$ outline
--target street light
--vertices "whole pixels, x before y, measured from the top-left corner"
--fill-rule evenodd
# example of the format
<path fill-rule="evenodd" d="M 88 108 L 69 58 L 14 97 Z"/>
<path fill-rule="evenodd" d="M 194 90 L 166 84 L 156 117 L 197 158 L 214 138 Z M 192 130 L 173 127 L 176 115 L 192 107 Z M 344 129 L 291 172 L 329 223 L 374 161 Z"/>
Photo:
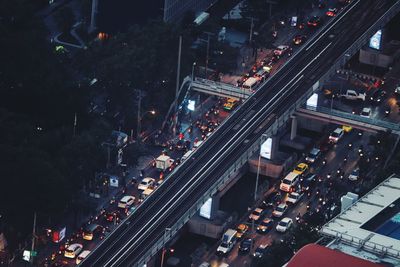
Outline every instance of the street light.
<path fill-rule="evenodd" d="M 140 139 L 141 127 L 141 122 L 144 116 L 148 113 L 152 114 L 150 115 L 155 115 L 156 113 L 156 111 L 155 110 L 151 110 L 147 111 L 142 114 L 140 114 L 140 110 L 138 110 L 137 127 L 137 141 L 140 142 L 141 138 Z"/>
<path fill-rule="evenodd" d="M 193 79 L 191 79 L 193 83 L 194 79 L 194 69 L 196 65 L 196 62 L 193 62 L 192 67 L 192 73 L 191 77 Z"/>
<path fill-rule="evenodd" d="M 171 232 L 172 229 L 170 228 L 165 228 L 164 233 L 163 239 L 164 237 L 163 244 L 164 242 L 163 246 L 161 258 L 161 262 L 160 266 L 163 267 L 164 263 L 164 261 L 166 250 L 166 245 L 167 233 Z"/>

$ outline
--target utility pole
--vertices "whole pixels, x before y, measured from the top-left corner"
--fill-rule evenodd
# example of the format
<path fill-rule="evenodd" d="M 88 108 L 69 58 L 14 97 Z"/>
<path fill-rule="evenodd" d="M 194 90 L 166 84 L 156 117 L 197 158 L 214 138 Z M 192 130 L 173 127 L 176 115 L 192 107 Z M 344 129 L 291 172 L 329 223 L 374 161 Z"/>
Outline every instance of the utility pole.
<path fill-rule="evenodd" d="M 206 64 L 205 75 L 205 79 L 207 79 L 208 66 L 209 60 L 209 53 L 210 39 L 210 35 L 211 34 L 207 33 L 207 44 L 206 59 Z"/>
<path fill-rule="evenodd" d="M 139 143 L 141 138 L 140 139 L 141 127 L 141 102 L 142 94 L 141 90 L 138 90 L 139 95 L 138 99 L 137 110 L 137 131 L 136 136 L 138 144 Z"/>
<path fill-rule="evenodd" d="M 254 23 L 254 19 L 252 16 L 251 18 L 250 32 L 249 37 L 249 44 L 251 44 L 252 40 L 253 31 Z"/>
<path fill-rule="evenodd" d="M 35 247 L 36 231 L 36 212 L 34 212 L 33 230 L 32 233 L 32 241 L 31 250 L 30 263 L 34 264 L 33 263 L 34 259 L 32 255 L 33 255 Z"/>
<path fill-rule="evenodd" d="M 175 137 L 177 128 L 178 120 L 178 99 L 179 95 L 180 75 L 181 54 L 182 41 L 182 37 L 180 34 L 179 39 L 178 57 L 177 68 L 176 84 L 175 101 L 175 110 L 173 126 L 173 134 Z"/>
<path fill-rule="evenodd" d="M 73 132 L 73 136 L 74 138 L 76 133 L 77 119 L 77 115 L 76 111 L 74 117 Z"/>

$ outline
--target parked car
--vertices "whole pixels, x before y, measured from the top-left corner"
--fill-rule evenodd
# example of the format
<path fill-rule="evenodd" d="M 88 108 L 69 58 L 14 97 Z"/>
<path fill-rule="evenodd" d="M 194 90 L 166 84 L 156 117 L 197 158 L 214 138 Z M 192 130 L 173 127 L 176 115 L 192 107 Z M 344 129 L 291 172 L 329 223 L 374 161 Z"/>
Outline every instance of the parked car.
<path fill-rule="evenodd" d="M 118 208 L 122 208 L 124 209 L 132 205 L 133 203 L 134 205 L 135 197 L 133 196 L 127 195 L 122 198 L 121 199 L 118 203 Z"/>
<path fill-rule="evenodd" d="M 269 218 L 265 218 L 257 227 L 257 231 L 261 233 L 265 233 L 271 230 L 274 222 L 273 219 Z"/>
<path fill-rule="evenodd" d="M 293 221 L 291 218 L 286 217 L 284 218 L 280 221 L 276 227 L 276 230 L 279 232 L 285 233 L 283 232 L 285 232 L 292 227 Z"/>
<path fill-rule="evenodd" d="M 154 178 L 146 177 L 148 178 L 144 178 L 138 186 L 138 190 L 141 191 L 143 191 L 149 188 L 154 186 L 155 184 L 155 180 Z"/>
<path fill-rule="evenodd" d="M 64 257 L 73 259 L 77 256 L 78 256 L 81 251 L 82 251 L 83 247 L 83 245 L 78 243 L 73 243 L 75 244 L 68 245 L 65 250 L 64 253 Z"/>
<path fill-rule="evenodd" d="M 242 253 L 249 253 L 251 250 L 253 246 L 253 241 L 254 243 L 253 239 L 249 238 L 245 238 L 247 239 L 242 240 L 239 245 L 239 252 Z"/>
<path fill-rule="evenodd" d="M 274 217 L 278 217 L 278 218 L 283 216 L 286 212 L 288 207 L 287 204 L 283 203 L 282 203 L 278 205 L 272 213 L 272 214 Z"/>
<path fill-rule="evenodd" d="M 371 112 L 372 114 L 371 108 L 363 108 L 360 114 L 361 117 L 370 118 L 371 116 Z"/>
<path fill-rule="evenodd" d="M 340 97 L 349 100 L 358 100 L 365 101 L 366 97 L 366 94 L 364 93 L 358 92 L 354 90 L 347 90 L 342 94 L 341 93 Z"/>

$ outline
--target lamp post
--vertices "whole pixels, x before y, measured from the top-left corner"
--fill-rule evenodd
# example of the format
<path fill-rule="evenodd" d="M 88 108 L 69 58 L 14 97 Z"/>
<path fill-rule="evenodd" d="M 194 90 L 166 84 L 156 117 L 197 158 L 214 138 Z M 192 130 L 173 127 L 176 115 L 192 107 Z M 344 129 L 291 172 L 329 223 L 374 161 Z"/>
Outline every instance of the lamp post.
<path fill-rule="evenodd" d="M 193 83 L 194 79 L 194 69 L 196 65 L 196 62 L 193 62 L 192 67 L 192 71 L 191 80 Z"/>
<path fill-rule="evenodd" d="M 160 266 L 163 267 L 164 261 L 166 250 L 166 246 L 167 232 L 169 232 L 173 229 L 169 228 L 165 228 L 164 233 L 164 237 L 163 244 L 164 242 L 163 246 L 161 258 L 161 262 Z"/>
<path fill-rule="evenodd" d="M 142 114 L 140 113 L 140 109 L 138 109 L 137 126 L 137 141 L 140 142 L 141 140 L 140 136 L 141 130 L 141 122 L 144 116 L 148 113 L 149 113 L 155 116 L 156 112 L 155 110 L 151 110 L 147 111 L 146 112 Z"/>

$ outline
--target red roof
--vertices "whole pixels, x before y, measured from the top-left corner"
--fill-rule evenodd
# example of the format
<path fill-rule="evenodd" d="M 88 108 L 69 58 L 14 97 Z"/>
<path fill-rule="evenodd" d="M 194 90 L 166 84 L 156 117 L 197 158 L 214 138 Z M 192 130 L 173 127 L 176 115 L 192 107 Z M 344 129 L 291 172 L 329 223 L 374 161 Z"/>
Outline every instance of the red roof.
<path fill-rule="evenodd" d="M 329 267 L 382 267 L 383 265 L 375 263 L 353 256 L 349 255 L 337 250 L 333 250 L 316 244 L 308 244 L 300 249 L 292 258 L 288 263 L 286 267 L 322 267 L 320 266 Z"/>

